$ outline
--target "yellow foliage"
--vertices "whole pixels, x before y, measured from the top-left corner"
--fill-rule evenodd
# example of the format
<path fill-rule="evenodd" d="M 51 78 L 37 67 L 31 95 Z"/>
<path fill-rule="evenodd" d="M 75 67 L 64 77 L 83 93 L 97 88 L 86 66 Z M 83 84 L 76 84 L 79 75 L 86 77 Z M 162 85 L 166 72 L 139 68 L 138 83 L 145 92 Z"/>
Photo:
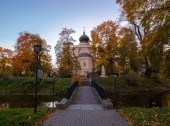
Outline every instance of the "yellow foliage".
<path fill-rule="evenodd" d="M 80 85 L 81 77 L 80 75 L 73 75 L 71 79 L 71 84 L 72 84 L 76 81 L 78 81 Z"/>

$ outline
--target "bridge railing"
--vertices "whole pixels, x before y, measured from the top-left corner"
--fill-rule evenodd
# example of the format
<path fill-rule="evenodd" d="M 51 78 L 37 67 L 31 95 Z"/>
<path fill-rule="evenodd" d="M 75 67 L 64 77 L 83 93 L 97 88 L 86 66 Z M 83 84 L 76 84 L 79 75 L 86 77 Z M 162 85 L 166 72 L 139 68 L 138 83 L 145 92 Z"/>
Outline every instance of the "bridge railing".
<path fill-rule="evenodd" d="M 71 97 L 73 93 L 77 86 L 78 87 L 79 86 L 78 81 L 74 82 L 67 90 L 67 99 L 71 99 L 69 98 Z"/>
<path fill-rule="evenodd" d="M 106 94 L 105 96 L 106 93 L 104 89 L 104 88 L 101 87 L 96 81 L 92 80 L 91 81 L 91 86 L 95 88 L 101 98 L 102 99 L 106 99 Z"/>

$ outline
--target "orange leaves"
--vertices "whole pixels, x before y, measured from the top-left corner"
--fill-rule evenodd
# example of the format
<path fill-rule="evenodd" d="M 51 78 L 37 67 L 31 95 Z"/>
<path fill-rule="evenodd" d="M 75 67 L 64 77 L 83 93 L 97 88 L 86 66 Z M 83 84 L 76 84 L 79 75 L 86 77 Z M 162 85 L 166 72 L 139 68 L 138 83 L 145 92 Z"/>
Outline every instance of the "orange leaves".
<path fill-rule="evenodd" d="M 117 33 L 118 27 L 115 22 L 111 21 L 106 21 L 108 22 L 103 22 L 103 23 L 99 25 L 91 31 L 92 42 L 92 46 L 95 47 L 93 51 L 96 55 L 97 66 L 106 65 L 106 71 L 108 68 L 109 72 L 109 73 L 113 71 L 112 67 L 113 65 L 113 59 L 115 56 L 115 50 L 117 46 L 117 39 L 118 41 Z"/>
<path fill-rule="evenodd" d="M 108 22 L 103 22 L 103 23 L 99 25 L 91 31 L 92 39 L 92 45 L 96 48 L 92 48 L 96 55 L 97 66 L 100 67 L 101 65 L 105 65 L 106 71 L 107 74 L 111 74 L 117 72 L 123 72 L 127 69 L 129 68 L 134 69 L 136 70 L 136 66 L 132 64 L 136 64 L 137 54 L 137 44 L 136 44 L 134 32 L 130 29 L 126 27 L 118 27 L 118 26 L 115 22 L 111 21 L 106 21 Z"/>
<path fill-rule="evenodd" d="M 159 73 L 160 69 L 164 66 L 160 66 L 164 63 L 162 63 L 163 51 L 163 45 L 167 43 L 169 43 L 169 37 L 168 39 L 170 24 L 169 26 L 170 16 L 169 11 L 170 7 L 169 0 L 117 0 L 117 3 L 121 5 L 122 9 L 122 13 L 125 17 L 128 22 L 134 27 L 134 31 L 136 35 L 136 37 L 140 43 L 141 44 L 140 57 L 141 57 L 146 60 L 145 61 L 146 69 L 150 69 Z M 127 41 L 121 38 L 120 43 L 121 45 Z M 126 39 L 130 40 L 129 41 L 133 40 L 130 35 L 128 38 L 128 33 Z"/>
<path fill-rule="evenodd" d="M 27 75 L 33 72 L 33 68 L 35 60 L 35 56 L 33 46 L 38 43 L 39 44 L 42 46 L 41 57 L 42 69 L 44 68 L 47 73 L 51 70 L 51 57 L 48 53 L 50 49 L 50 46 L 46 44 L 46 41 L 40 37 L 40 36 L 36 34 L 32 34 L 27 32 L 22 32 L 18 38 L 16 43 L 15 44 L 15 53 L 16 51 L 13 62 L 14 70 L 15 73 L 20 75 L 24 73 L 25 74 Z M 48 68 L 46 67 L 49 66 Z"/>

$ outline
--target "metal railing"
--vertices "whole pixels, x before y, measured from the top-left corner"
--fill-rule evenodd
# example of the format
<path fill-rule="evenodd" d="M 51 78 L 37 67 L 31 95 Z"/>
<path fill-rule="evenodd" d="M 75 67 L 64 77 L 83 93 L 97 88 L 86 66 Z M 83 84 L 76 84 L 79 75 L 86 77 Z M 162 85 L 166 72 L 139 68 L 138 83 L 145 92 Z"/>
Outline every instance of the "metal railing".
<path fill-rule="evenodd" d="M 102 99 L 106 99 L 105 91 L 99 84 L 98 85 L 96 81 L 92 80 L 91 81 L 91 86 L 95 88 L 101 98 Z"/>
<path fill-rule="evenodd" d="M 79 85 L 78 86 L 78 81 L 74 82 L 67 90 L 67 99 L 69 99 L 72 95 L 74 91 Z"/>

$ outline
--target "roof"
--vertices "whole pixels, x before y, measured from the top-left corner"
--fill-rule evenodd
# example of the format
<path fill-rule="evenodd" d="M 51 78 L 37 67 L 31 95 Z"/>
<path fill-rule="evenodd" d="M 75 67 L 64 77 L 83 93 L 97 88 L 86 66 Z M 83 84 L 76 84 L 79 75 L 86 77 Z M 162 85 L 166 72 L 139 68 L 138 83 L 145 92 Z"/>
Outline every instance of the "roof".
<path fill-rule="evenodd" d="M 84 34 L 80 36 L 79 41 L 82 43 L 88 43 L 90 39 L 89 38 L 85 33 L 85 32 L 82 33 Z"/>
<path fill-rule="evenodd" d="M 78 56 L 78 58 L 83 57 L 93 57 L 88 53 L 80 53 Z"/>

